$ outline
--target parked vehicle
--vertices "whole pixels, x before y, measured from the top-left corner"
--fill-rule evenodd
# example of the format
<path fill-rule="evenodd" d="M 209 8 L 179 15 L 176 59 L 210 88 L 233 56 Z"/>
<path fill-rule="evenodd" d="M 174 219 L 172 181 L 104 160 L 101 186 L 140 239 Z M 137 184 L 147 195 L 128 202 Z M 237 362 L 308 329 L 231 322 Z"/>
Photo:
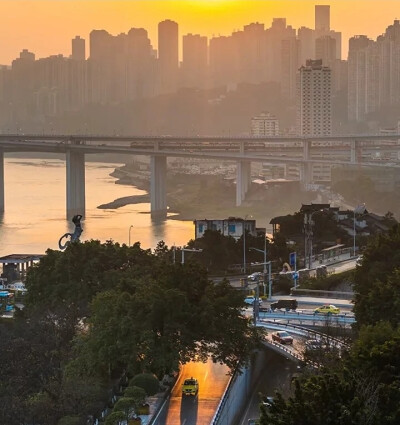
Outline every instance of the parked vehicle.
<path fill-rule="evenodd" d="M 293 339 L 288 332 L 284 331 L 277 331 L 272 334 L 272 341 L 275 341 L 281 344 L 293 344 Z"/>
<path fill-rule="evenodd" d="M 248 279 L 252 281 L 256 281 L 260 279 L 263 275 L 263 273 L 259 272 L 255 272 L 253 273 L 247 277 Z"/>
<path fill-rule="evenodd" d="M 319 314 L 338 314 L 340 313 L 340 309 L 337 307 L 333 305 L 328 305 L 326 304 L 319 307 L 317 307 L 314 311 L 314 313 Z"/>
<path fill-rule="evenodd" d="M 198 392 L 199 388 L 198 380 L 192 377 L 189 379 L 185 379 L 185 380 L 182 386 L 182 395 L 191 395 L 196 396 Z"/>
<path fill-rule="evenodd" d="M 279 309 L 283 308 L 287 310 L 287 311 L 292 310 L 296 310 L 298 306 L 298 303 L 296 299 L 279 299 L 279 300 L 272 303 L 271 304 L 271 308 L 272 310 Z"/>
<path fill-rule="evenodd" d="M 247 296 L 244 301 L 245 303 L 253 306 L 255 302 L 256 298 L 253 296 Z M 259 299 L 259 305 L 261 305 L 261 301 Z"/>

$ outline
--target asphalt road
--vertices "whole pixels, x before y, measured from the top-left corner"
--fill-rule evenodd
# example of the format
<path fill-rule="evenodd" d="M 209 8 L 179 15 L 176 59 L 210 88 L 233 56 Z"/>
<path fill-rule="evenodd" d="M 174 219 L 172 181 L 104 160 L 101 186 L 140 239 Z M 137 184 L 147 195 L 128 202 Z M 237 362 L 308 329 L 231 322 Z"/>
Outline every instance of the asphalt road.
<path fill-rule="evenodd" d="M 214 364 L 211 360 L 206 363 L 192 362 L 183 366 L 178 380 L 172 391 L 170 399 L 165 405 L 154 425 L 209 425 L 214 415 L 221 398 L 230 378 L 227 374 L 228 369 L 225 365 Z M 183 380 L 192 377 L 197 378 L 199 382 L 199 391 L 197 397 L 189 396 L 182 397 L 181 388 Z"/>

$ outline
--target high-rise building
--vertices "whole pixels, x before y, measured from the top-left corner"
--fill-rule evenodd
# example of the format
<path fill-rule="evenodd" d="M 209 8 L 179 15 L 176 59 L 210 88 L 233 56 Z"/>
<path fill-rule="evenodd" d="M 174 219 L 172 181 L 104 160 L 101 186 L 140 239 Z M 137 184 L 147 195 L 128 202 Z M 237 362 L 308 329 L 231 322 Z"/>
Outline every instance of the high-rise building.
<path fill-rule="evenodd" d="M 181 67 L 182 81 L 182 85 L 185 87 L 189 87 L 204 88 L 206 83 L 206 79 L 208 63 L 208 42 L 207 37 L 198 35 L 188 34 L 183 36 L 182 63 Z"/>
<path fill-rule="evenodd" d="M 315 30 L 317 31 L 326 32 L 330 31 L 330 6 L 328 5 L 315 5 Z"/>
<path fill-rule="evenodd" d="M 85 40 L 80 37 L 81 36 L 76 36 L 72 41 L 72 52 L 71 59 L 80 61 L 84 61 L 86 57 L 85 52 Z"/>
<path fill-rule="evenodd" d="M 366 94 L 368 89 L 367 84 L 367 65 L 368 59 L 367 48 L 373 44 L 372 40 L 362 34 L 361 36 L 356 36 L 349 39 L 348 68 L 348 119 L 351 121 L 360 121 L 364 119 L 367 110 L 366 103 Z"/>
<path fill-rule="evenodd" d="M 322 65 L 332 68 L 333 65 L 336 59 L 336 40 L 329 35 L 325 35 L 320 37 L 316 39 L 315 44 L 315 59 L 322 59 Z"/>
<path fill-rule="evenodd" d="M 301 64 L 300 59 L 300 51 L 301 47 L 300 42 L 296 37 L 290 37 L 290 38 L 282 40 L 281 45 L 281 89 L 282 95 L 286 98 L 293 101 L 296 97 L 296 77 L 298 68 Z"/>
<path fill-rule="evenodd" d="M 251 135 L 254 137 L 270 137 L 279 136 L 279 120 L 273 115 L 269 113 L 264 112 L 257 116 L 256 116 L 251 119 Z"/>
<path fill-rule="evenodd" d="M 331 69 L 322 65 L 322 60 L 308 60 L 305 66 L 300 67 L 297 76 L 297 116 L 298 134 L 301 136 L 327 136 L 331 135 L 332 129 L 332 114 L 331 105 L 332 101 L 331 88 Z"/>
<path fill-rule="evenodd" d="M 312 29 L 306 27 L 302 27 L 298 29 L 298 39 L 300 43 L 300 65 L 305 65 L 308 59 L 315 59 L 315 31 Z"/>
<path fill-rule="evenodd" d="M 179 61 L 178 48 L 178 24 L 171 20 L 164 20 L 158 24 L 158 61 L 160 81 L 160 89 L 162 93 L 173 92 L 177 89 L 177 81 Z"/>

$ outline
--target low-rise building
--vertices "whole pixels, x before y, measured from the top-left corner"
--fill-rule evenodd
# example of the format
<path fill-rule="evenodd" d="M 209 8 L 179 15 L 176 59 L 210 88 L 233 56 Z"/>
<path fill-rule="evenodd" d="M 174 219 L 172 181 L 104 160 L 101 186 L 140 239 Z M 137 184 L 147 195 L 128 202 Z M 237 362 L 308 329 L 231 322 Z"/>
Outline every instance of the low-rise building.
<path fill-rule="evenodd" d="M 244 229 L 250 234 L 257 237 L 256 220 L 247 220 L 240 218 L 230 217 L 226 219 L 216 219 L 210 220 L 206 219 L 202 220 L 194 220 L 195 230 L 195 239 L 203 237 L 206 230 L 211 230 L 218 231 L 225 236 L 231 236 L 236 239 L 238 239 L 243 236 Z"/>

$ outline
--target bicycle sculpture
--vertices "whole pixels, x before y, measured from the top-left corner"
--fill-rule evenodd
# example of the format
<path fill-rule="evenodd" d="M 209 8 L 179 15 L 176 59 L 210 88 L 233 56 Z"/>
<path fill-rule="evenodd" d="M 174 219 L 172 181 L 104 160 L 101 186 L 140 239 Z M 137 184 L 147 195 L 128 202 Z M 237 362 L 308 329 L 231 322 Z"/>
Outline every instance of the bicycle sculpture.
<path fill-rule="evenodd" d="M 75 228 L 74 233 L 65 233 L 59 240 L 59 250 L 63 250 L 67 247 L 69 243 L 79 241 L 80 235 L 82 234 L 83 230 L 80 222 L 83 216 L 81 215 L 76 215 L 72 218 L 72 222 L 75 224 Z M 69 236 L 70 240 L 68 240 L 64 243 L 62 242 L 64 238 L 68 238 Z"/>

